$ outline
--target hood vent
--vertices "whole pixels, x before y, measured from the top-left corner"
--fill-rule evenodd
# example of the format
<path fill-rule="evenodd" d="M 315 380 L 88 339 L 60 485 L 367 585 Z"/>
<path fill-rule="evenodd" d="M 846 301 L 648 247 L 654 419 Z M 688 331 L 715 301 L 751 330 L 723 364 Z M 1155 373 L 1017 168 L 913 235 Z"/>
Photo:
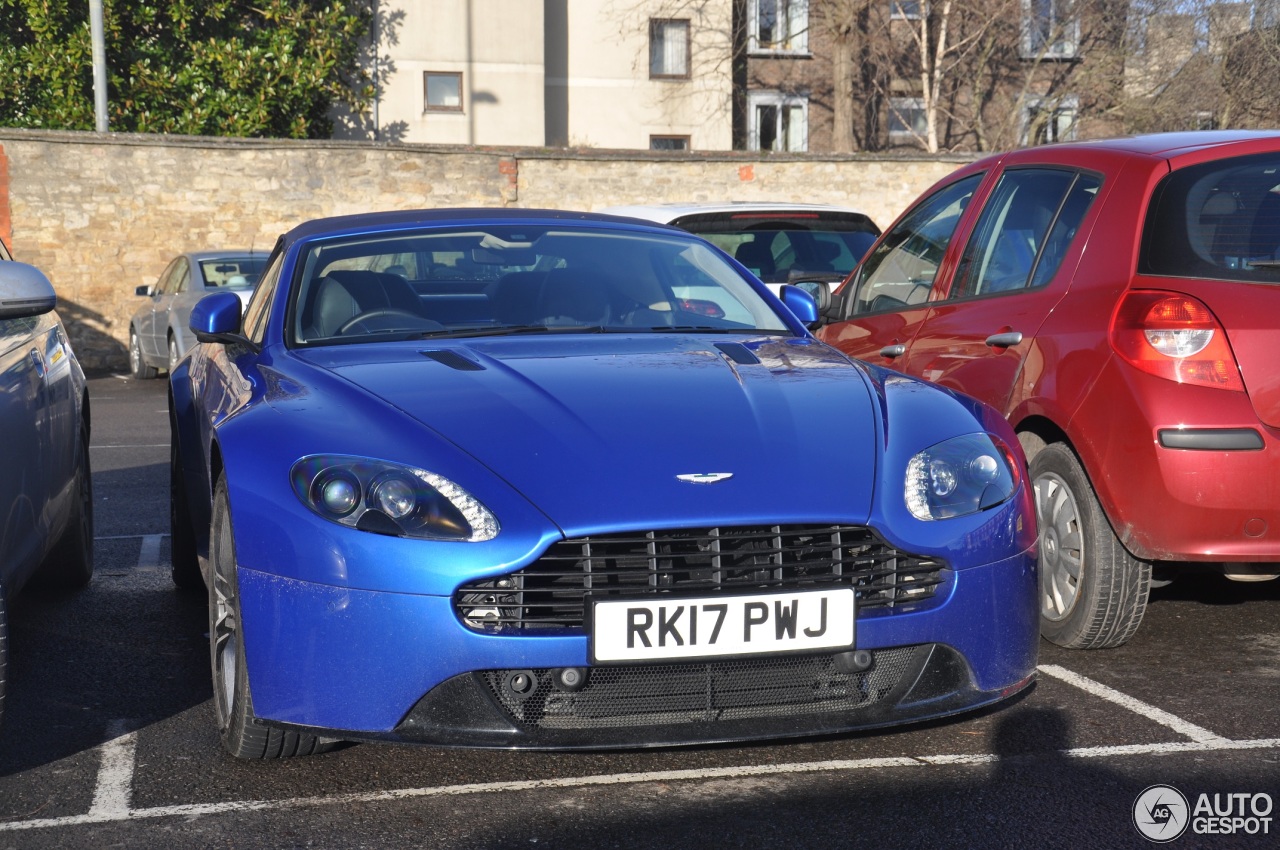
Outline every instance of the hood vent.
<path fill-rule="evenodd" d="M 741 343 L 731 342 L 715 343 L 718 350 L 733 362 L 742 365 L 759 365 L 762 361 L 749 349 Z"/>
<path fill-rule="evenodd" d="M 425 356 L 458 371 L 482 371 L 485 367 L 454 351 L 447 350 L 425 350 L 420 352 Z"/>

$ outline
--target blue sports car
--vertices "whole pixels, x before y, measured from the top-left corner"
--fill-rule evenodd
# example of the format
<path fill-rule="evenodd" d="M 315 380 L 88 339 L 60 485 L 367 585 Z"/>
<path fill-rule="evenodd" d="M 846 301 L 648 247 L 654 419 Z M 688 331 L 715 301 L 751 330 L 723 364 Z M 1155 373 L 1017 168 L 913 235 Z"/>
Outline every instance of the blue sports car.
<path fill-rule="evenodd" d="M 344 738 L 480 747 L 593 748 L 680 744 L 831 733 L 945 716 L 1008 698 L 1032 683 L 1037 650 L 1036 527 L 1021 449 L 1001 415 L 966 397 L 846 358 L 807 333 L 817 309 L 809 294 L 784 286 L 780 301 L 741 265 L 698 237 L 658 224 L 583 213 L 516 210 L 434 210 L 360 215 L 305 223 L 279 239 L 247 311 L 233 292 L 209 295 L 194 308 L 190 326 L 200 341 L 171 374 L 173 577 L 180 587 L 207 590 L 215 707 L 223 745 L 239 758 L 274 758 L 317 752 Z"/>

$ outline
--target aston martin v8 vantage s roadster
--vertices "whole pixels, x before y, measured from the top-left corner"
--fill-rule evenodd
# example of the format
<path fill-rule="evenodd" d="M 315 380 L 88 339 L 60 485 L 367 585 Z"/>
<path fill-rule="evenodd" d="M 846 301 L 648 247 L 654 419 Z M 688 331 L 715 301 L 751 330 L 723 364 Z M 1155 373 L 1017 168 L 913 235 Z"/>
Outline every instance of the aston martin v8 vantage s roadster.
<path fill-rule="evenodd" d="M 707 241 L 663 225 L 582 213 L 516 210 L 433 210 L 356 215 L 304 223 L 279 239 L 246 311 L 234 293 L 209 294 L 194 308 L 190 327 L 200 342 L 171 374 L 173 577 L 178 586 L 207 591 L 216 715 L 224 747 L 239 758 L 274 758 L 318 752 L 337 740 L 384 740 L 473 747 L 596 748 L 662 745 L 823 734 L 947 716 L 1009 698 L 1033 682 L 1037 646 L 1036 527 L 1021 448 L 1001 415 L 965 396 L 850 359 L 809 335 L 817 305 L 807 293 L 788 285 L 778 299 L 743 266 Z"/>

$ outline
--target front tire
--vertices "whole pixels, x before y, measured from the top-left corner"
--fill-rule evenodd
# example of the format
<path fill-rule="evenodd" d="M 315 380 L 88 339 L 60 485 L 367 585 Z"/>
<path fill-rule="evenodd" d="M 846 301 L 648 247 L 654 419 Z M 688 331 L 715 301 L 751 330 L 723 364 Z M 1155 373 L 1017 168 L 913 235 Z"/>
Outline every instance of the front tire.
<path fill-rule="evenodd" d="M 129 353 L 130 373 L 133 378 L 143 380 L 156 378 L 157 370 L 145 362 L 136 330 L 131 327 L 129 338 Z"/>
<path fill-rule="evenodd" d="M 219 477 L 213 500 L 210 540 L 209 628 L 215 712 L 222 746 L 233 756 L 243 759 L 275 759 L 317 753 L 329 749 L 332 744 L 313 735 L 275 729 L 260 723 L 254 714 L 246 667 L 238 589 L 238 575 L 227 487 L 225 477 Z"/>
<path fill-rule="evenodd" d="M 1052 443 L 1037 453 L 1030 464 L 1040 535 L 1039 584 L 1041 635 L 1051 642 L 1067 648 L 1088 649 L 1117 647 L 1130 640 L 1140 624 L 1147 604 L 1151 578 L 1150 564 L 1132 557 L 1114 533 L 1074 452 L 1063 443 Z"/>

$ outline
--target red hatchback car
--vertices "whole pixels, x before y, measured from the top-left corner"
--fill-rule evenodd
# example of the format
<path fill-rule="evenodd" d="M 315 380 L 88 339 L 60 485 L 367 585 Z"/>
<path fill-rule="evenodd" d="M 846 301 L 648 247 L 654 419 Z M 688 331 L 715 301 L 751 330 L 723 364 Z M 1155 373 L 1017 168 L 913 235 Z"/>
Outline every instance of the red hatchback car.
<path fill-rule="evenodd" d="M 1040 528 L 1041 632 L 1050 641 L 1076 649 L 1116 646 L 1131 638 L 1143 616 L 1150 587 L 1190 564 L 1243 580 L 1273 579 L 1280 570 L 1280 133 L 1221 132 L 1160 135 L 1032 148 L 991 157 L 960 169 L 931 189 L 889 228 L 825 307 L 820 337 L 845 352 L 971 394 L 1003 411 L 1019 433 L 1034 483 Z"/>

